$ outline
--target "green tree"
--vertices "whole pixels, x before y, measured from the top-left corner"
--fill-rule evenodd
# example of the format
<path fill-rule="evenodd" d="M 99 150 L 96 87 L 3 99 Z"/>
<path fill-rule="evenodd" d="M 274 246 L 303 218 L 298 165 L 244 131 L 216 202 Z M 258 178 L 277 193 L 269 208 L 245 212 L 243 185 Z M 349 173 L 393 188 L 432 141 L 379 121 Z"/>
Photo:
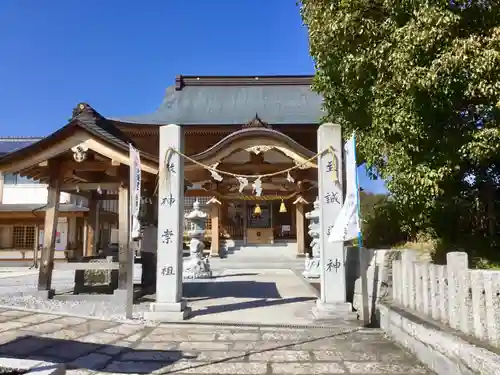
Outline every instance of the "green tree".
<path fill-rule="evenodd" d="M 402 230 L 401 215 L 394 204 L 394 200 L 389 196 L 385 194 L 379 194 L 367 193 L 362 191 L 360 194 L 360 203 L 361 225 L 364 246 L 370 248 L 379 248 L 392 247 L 406 242 L 408 238 L 407 234 Z"/>
<path fill-rule="evenodd" d="M 492 0 L 301 0 L 301 13 L 309 33 L 310 51 L 316 66 L 314 89 L 325 97 L 326 120 L 342 124 L 347 135 L 356 130 L 360 156 L 371 170 L 387 180 L 387 185 L 408 229 L 414 232 L 429 226 L 441 236 L 453 237 L 457 227 L 464 233 L 473 226 L 477 230 L 495 231 L 491 224 L 500 184 L 500 3 Z M 481 224 L 462 217 L 468 213 L 480 212 Z"/>

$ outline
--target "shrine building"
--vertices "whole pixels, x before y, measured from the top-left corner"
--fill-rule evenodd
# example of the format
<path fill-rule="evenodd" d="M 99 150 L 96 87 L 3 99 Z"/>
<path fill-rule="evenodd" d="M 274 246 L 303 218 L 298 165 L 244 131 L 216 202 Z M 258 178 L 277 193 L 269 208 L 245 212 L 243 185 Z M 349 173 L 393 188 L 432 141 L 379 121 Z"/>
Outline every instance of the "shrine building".
<path fill-rule="evenodd" d="M 44 244 L 53 244 L 61 217 L 74 217 L 66 235 L 72 239 L 63 250 L 70 255 L 95 255 L 100 248 L 111 242 L 126 243 L 129 230 L 129 143 L 140 151 L 144 200 L 143 215 L 146 221 L 154 222 L 157 217 L 157 177 L 159 170 L 159 126 L 177 124 L 184 130 L 184 146 L 185 212 L 190 211 L 196 199 L 210 215 L 206 234 L 213 257 L 232 246 L 285 245 L 298 256 L 304 255 L 309 243 L 304 215 L 317 195 L 317 130 L 323 115 L 322 98 L 311 90 L 312 76 L 177 76 L 173 86 L 167 88 L 163 101 L 155 112 L 138 116 L 116 117 L 101 113 L 90 104 L 81 103 L 76 106 L 68 123 L 48 136 L 29 143 L 0 157 L 0 172 L 5 176 L 16 176 L 45 184 L 48 192 L 42 215 L 36 217 L 36 231 L 43 230 L 45 234 Z M 35 221 L 29 214 L 17 214 L 9 218 L 0 201 L 0 221 Z M 84 207 L 65 207 L 60 195 L 66 193 L 84 200 Z M 260 176 L 262 192 L 259 196 L 251 184 Z M 249 176 L 247 185 L 241 183 L 239 176 Z M 212 171 L 221 171 L 220 176 Z"/>

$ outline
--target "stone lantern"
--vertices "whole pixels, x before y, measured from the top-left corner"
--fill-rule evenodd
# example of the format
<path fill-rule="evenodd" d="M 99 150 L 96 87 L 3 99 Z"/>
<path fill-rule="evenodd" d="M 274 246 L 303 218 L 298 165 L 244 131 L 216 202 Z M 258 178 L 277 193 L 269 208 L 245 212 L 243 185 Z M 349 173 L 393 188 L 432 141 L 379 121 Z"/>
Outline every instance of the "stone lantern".
<path fill-rule="evenodd" d="M 183 277 L 189 279 L 212 278 L 212 273 L 208 257 L 203 257 L 203 250 L 205 247 L 203 240 L 205 235 L 206 222 L 208 214 L 200 210 L 200 204 L 198 200 L 196 200 L 193 205 L 193 210 L 189 213 L 185 215 L 185 219 L 188 221 L 190 228 L 187 233 L 190 240 L 189 244 L 190 256 L 184 263 L 183 270 Z"/>
<path fill-rule="evenodd" d="M 313 210 L 305 214 L 306 219 L 311 221 L 308 227 L 309 231 L 308 233 L 312 238 L 310 245 L 312 249 L 312 258 L 308 253 L 306 256 L 304 270 L 302 274 L 306 278 L 315 279 L 320 277 L 320 230 L 319 219 L 320 215 L 319 206 L 320 205 L 319 198 L 316 198 L 313 204 Z"/>

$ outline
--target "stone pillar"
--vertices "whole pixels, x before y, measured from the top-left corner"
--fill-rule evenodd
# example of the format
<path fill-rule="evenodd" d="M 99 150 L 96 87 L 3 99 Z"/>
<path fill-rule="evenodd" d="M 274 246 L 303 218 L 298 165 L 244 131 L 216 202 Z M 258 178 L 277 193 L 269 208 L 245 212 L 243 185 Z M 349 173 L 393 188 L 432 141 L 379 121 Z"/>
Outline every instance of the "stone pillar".
<path fill-rule="evenodd" d="M 177 125 L 160 126 L 159 175 L 158 224 L 157 269 L 156 303 L 151 304 L 151 311 L 145 314 L 146 318 L 158 321 L 167 321 L 182 320 L 186 318 L 190 311 L 182 297 L 182 280 L 183 266 L 182 262 L 184 197 L 184 160 L 179 154 L 172 150 L 183 152 L 184 148 L 184 135 L 181 127 Z"/>
<path fill-rule="evenodd" d="M 52 293 L 51 286 L 56 236 L 58 215 L 59 211 L 60 197 L 61 176 L 58 164 L 49 161 L 49 172 L 48 197 L 45 212 L 44 235 L 44 240 L 42 250 L 40 267 L 39 271 L 38 286 L 39 296 L 45 298 L 50 297 Z"/>
<path fill-rule="evenodd" d="M 308 234 L 312 239 L 310 245 L 312 249 L 312 258 L 308 253 L 305 262 L 305 268 L 303 272 L 303 276 L 307 278 L 316 279 L 320 277 L 320 236 L 319 213 L 319 198 L 317 198 L 313 204 L 313 210 L 305 214 L 306 218 L 311 221 L 310 225 L 308 226 L 309 230 Z"/>
<path fill-rule="evenodd" d="M 347 318 L 347 316 L 356 318 L 356 314 L 352 313 L 352 305 L 346 301 L 346 280 L 344 244 L 340 242 L 333 243 L 328 241 L 327 229 L 334 224 L 342 205 L 343 194 L 342 185 L 343 178 L 342 163 L 342 153 L 343 147 L 341 129 L 340 125 L 327 123 L 322 125 L 318 129 L 317 140 L 318 150 L 323 153 L 318 156 L 319 213 L 321 265 L 320 267 L 321 292 L 314 311 L 315 319 L 327 319 L 337 317 Z"/>
<path fill-rule="evenodd" d="M 200 210 L 200 203 L 196 200 L 193 205 L 193 210 L 189 213 L 185 215 L 185 219 L 189 222 L 190 228 L 187 233 L 190 240 L 189 249 L 190 247 L 190 258 L 184 263 L 183 272 L 184 278 L 190 279 L 211 278 L 212 276 L 212 271 L 211 271 L 208 257 L 203 258 L 203 250 L 205 246 L 203 241 L 205 233 L 206 222 L 208 215 Z"/>
<path fill-rule="evenodd" d="M 214 197 L 213 197 L 207 202 L 211 209 L 211 246 L 210 253 L 211 257 L 220 257 L 220 212 L 221 202 Z"/>
<path fill-rule="evenodd" d="M 296 221 L 296 227 L 297 249 L 297 257 L 305 257 L 305 230 L 304 209 L 304 205 L 309 203 L 300 195 L 293 203 L 296 207 L 295 219 Z"/>

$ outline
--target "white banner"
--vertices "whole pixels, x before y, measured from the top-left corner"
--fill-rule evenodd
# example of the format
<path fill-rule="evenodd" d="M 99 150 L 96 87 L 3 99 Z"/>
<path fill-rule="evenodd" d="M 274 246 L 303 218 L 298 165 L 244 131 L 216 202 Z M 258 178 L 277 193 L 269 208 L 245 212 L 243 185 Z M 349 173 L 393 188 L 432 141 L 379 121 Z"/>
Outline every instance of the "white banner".
<path fill-rule="evenodd" d="M 329 242 L 340 242 L 352 240 L 360 236 L 359 200 L 359 190 L 357 174 L 356 153 L 356 145 L 355 136 L 354 133 L 350 140 L 346 142 L 344 147 L 345 151 L 346 181 L 346 198 L 339 214 L 329 236 Z"/>
<path fill-rule="evenodd" d="M 131 239 L 134 239 L 140 237 L 140 227 L 139 216 L 141 200 L 141 164 L 139 151 L 130 144 L 129 146 L 130 168 L 130 204 L 131 226 L 130 231 L 131 235 Z"/>

